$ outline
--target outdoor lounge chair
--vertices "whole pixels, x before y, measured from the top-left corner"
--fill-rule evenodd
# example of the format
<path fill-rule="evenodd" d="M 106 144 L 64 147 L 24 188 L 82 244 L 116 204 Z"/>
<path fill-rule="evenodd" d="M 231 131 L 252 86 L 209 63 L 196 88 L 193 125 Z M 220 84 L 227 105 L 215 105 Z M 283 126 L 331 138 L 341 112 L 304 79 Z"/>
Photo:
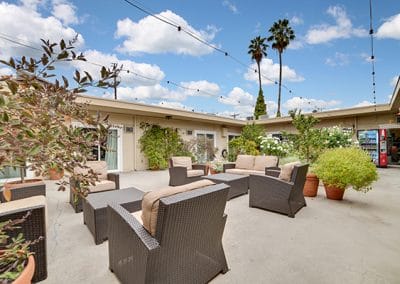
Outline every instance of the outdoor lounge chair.
<path fill-rule="evenodd" d="M 301 165 L 288 165 L 288 167 L 292 167 L 291 173 L 286 173 L 288 180 L 282 179 L 282 172 L 281 172 L 280 177 L 268 176 L 251 175 L 249 179 L 249 206 L 282 213 L 294 218 L 297 211 L 298 211 L 304 206 L 306 206 L 306 202 L 303 195 L 303 189 L 309 164 Z M 284 164 L 281 171 L 286 171 Z"/>
<path fill-rule="evenodd" d="M 277 167 L 279 162 L 279 156 L 265 156 L 257 155 L 259 156 L 247 155 L 238 155 L 235 163 L 227 163 L 223 165 L 223 172 L 228 173 L 234 174 L 251 175 L 263 175 L 267 174 L 267 169 Z"/>
<path fill-rule="evenodd" d="M 225 184 L 216 184 L 180 193 L 159 199 L 158 213 L 156 218 L 157 222 L 154 226 L 155 231 L 150 234 L 136 218 L 120 205 L 112 203 L 107 207 L 108 221 L 109 268 L 122 283 L 206 283 L 221 272 L 226 273 L 228 269 L 222 243 L 222 237 L 227 217 L 224 213 L 229 187 Z"/>
<path fill-rule="evenodd" d="M 106 191 L 113 190 L 117 190 L 120 188 L 119 181 L 119 173 L 107 173 L 107 163 L 104 161 L 89 161 L 86 165 L 99 175 L 98 176 L 99 181 L 94 185 L 89 185 L 89 194 Z M 82 202 L 82 197 L 75 194 L 74 192 L 74 188 L 79 188 L 79 182 L 74 180 L 73 178 L 70 178 L 70 198 L 69 202 L 74 209 L 76 214 L 83 211 Z M 74 171 L 82 174 L 86 174 L 90 170 L 86 168 L 75 168 Z"/>
<path fill-rule="evenodd" d="M 0 204 L 0 222 L 4 222 L 10 220 L 20 219 L 30 211 L 30 214 L 24 222 L 17 225 L 19 228 L 7 232 L 10 237 L 17 237 L 18 233 L 22 233 L 26 241 L 38 241 L 30 246 L 30 251 L 34 253 L 35 263 L 35 272 L 32 281 L 35 282 L 41 281 L 47 278 L 47 248 L 46 241 L 47 243 L 46 234 L 46 198 L 41 195 L 21 199 Z M 41 236 L 42 240 L 38 240 Z"/>
<path fill-rule="evenodd" d="M 171 157 L 169 160 L 169 173 L 170 177 L 169 184 L 171 186 L 177 186 L 193 182 L 201 179 L 202 176 L 207 175 L 207 169 L 206 165 L 196 164 L 192 164 L 191 157 Z"/>

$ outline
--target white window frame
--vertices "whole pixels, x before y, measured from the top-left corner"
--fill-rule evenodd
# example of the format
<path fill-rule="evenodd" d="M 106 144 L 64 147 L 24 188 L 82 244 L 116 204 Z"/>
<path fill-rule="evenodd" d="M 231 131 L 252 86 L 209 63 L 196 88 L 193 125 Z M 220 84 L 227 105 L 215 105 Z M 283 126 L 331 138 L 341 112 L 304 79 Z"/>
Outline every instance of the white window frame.
<path fill-rule="evenodd" d="M 200 134 L 205 134 L 203 135 L 212 134 L 214 137 L 214 147 L 217 147 L 217 140 L 216 131 L 212 131 L 200 130 L 196 130 L 194 131 L 195 137 L 197 140 L 197 135 Z"/>
<path fill-rule="evenodd" d="M 117 153 L 117 169 L 113 170 L 108 170 L 109 173 L 119 172 L 122 171 L 123 163 L 122 146 L 123 144 L 122 139 L 123 129 L 123 125 L 116 125 L 113 127 L 108 128 L 111 130 L 117 130 L 117 142 L 118 146 Z M 85 125 L 80 122 L 72 122 L 72 126 L 74 127 L 85 128 L 93 128 L 93 127 Z"/>

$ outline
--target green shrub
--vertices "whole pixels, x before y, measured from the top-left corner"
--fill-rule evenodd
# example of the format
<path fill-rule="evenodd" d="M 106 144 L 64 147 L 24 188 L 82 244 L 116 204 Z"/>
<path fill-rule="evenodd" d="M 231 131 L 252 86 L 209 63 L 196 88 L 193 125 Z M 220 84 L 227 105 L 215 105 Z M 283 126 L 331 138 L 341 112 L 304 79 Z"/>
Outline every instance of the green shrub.
<path fill-rule="evenodd" d="M 235 161 L 237 156 L 237 155 L 242 154 L 253 155 L 257 155 L 259 154 L 259 150 L 257 149 L 257 145 L 255 141 L 248 140 L 241 136 L 240 137 L 233 139 L 229 142 L 229 150 L 230 148 L 228 159 L 230 161 Z"/>
<path fill-rule="evenodd" d="M 338 148 L 326 150 L 323 154 L 320 155 L 314 167 L 314 172 L 325 184 L 335 186 L 344 190 L 351 185 L 354 190 L 366 192 L 372 189 L 371 184 L 378 179 L 378 176 L 375 164 L 372 162 L 368 153 L 360 149 L 351 147 L 352 148 Z"/>
<path fill-rule="evenodd" d="M 266 137 L 262 137 L 260 144 L 261 152 L 262 153 L 266 155 L 272 155 L 280 157 L 284 157 L 288 155 L 290 153 L 291 147 L 290 143 L 286 141 L 280 141 L 280 139 L 276 137 L 268 136 Z"/>

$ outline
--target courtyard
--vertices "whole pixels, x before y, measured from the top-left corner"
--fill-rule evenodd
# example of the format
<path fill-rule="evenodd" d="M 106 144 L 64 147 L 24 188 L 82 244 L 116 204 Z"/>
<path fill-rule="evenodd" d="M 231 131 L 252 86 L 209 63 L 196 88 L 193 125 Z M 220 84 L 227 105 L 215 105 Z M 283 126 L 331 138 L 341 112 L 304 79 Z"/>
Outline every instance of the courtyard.
<path fill-rule="evenodd" d="M 295 218 L 289 218 L 284 215 L 248 207 L 248 195 L 240 196 L 227 202 L 225 211 L 228 217 L 223 237 L 223 245 L 230 270 L 225 274 L 219 274 L 211 283 L 398 283 L 400 276 L 400 213 L 399 168 L 378 169 L 380 179 L 373 184 L 373 190 L 365 194 L 347 189 L 343 201 L 334 201 L 326 199 L 324 189 L 321 184 L 316 198 L 306 198 L 307 205 L 297 213 Z M 108 241 L 96 246 L 92 236 L 83 223 L 83 213 L 76 214 L 68 202 L 68 191 L 58 192 L 55 182 L 47 180 L 47 214 L 48 218 L 47 233 L 48 278 L 43 283 L 119 283 L 116 277 L 108 270 Z M 168 171 L 135 171 L 121 174 L 121 188 L 135 187 L 143 191 L 157 190 L 168 185 Z"/>

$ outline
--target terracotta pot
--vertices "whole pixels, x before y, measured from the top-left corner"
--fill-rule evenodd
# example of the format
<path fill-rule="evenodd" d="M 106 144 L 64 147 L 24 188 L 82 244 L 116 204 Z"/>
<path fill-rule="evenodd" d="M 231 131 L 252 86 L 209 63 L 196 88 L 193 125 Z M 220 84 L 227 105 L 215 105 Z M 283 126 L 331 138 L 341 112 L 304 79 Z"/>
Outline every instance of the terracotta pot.
<path fill-rule="evenodd" d="M 303 190 L 303 195 L 307 197 L 314 197 L 316 196 L 318 191 L 319 179 L 315 174 L 311 173 L 307 173 L 306 180 Z"/>
<path fill-rule="evenodd" d="M 345 189 L 337 188 L 339 187 L 324 184 L 325 189 L 327 198 L 329 199 L 336 200 L 342 200 L 343 198 L 344 193 Z"/>
<path fill-rule="evenodd" d="M 49 169 L 48 172 L 50 180 L 57 180 L 61 179 L 64 175 L 64 170 L 59 170 L 52 168 L 53 169 Z"/>
<path fill-rule="evenodd" d="M 220 172 L 218 172 L 214 169 L 210 167 L 209 171 L 210 169 L 210 173 L 211 175 L 219 173 Z"/>
<path fill-rule="evenodd" d="M 18 278 L 13 281 L 13 284 L 30 284 L 34 274 L 35 270 L 35 260 L 33 255 L 30 255 L 28 258 L 28 262 L 25 268 L 22 272 L 18 277 Z"/>
<path fill-rule="evenodd" d="M 43 185 L 44 187 L 44 183 L 42 179 L 25 179 L 23 184 L 21 181 L 22 180 L 8 182 L 3 185 L 3 195 L 4 199 L 8 202 L 12 199 L 12 190 L 22 189 L 22 188 L 35 186 L 39 186 Z"/>

